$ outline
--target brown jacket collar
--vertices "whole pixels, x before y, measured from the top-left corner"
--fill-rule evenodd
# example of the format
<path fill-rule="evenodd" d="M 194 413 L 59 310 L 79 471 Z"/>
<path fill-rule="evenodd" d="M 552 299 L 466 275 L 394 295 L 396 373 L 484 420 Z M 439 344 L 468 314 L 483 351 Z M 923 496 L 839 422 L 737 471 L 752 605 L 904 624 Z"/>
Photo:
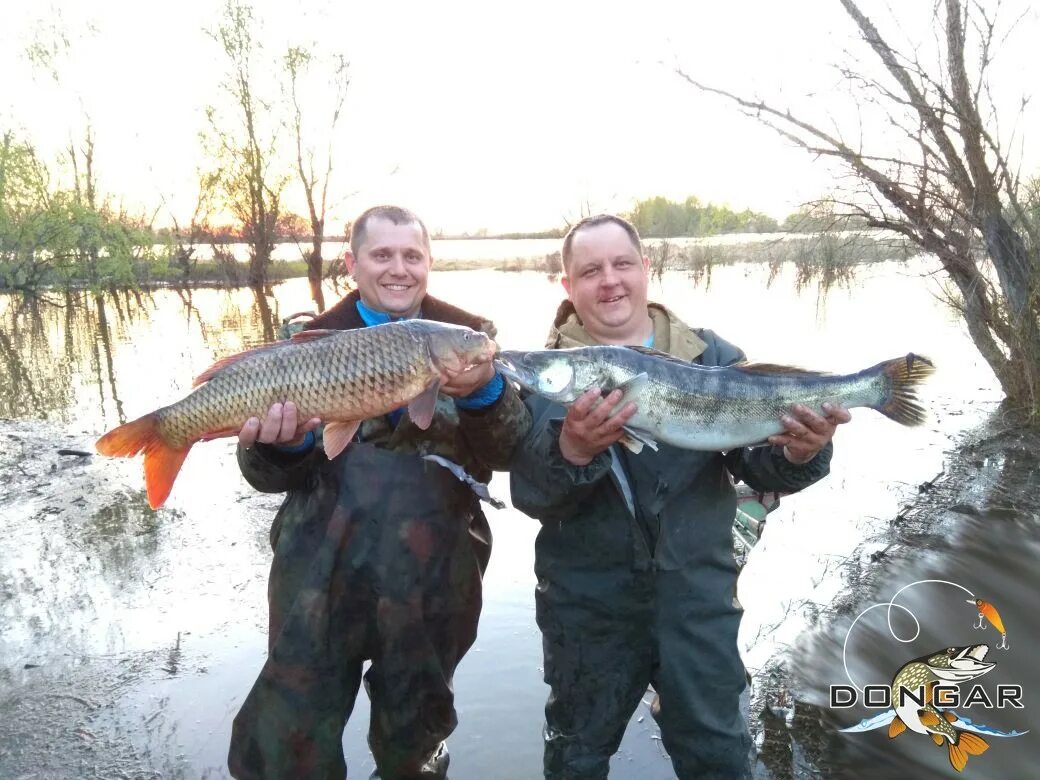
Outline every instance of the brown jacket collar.
<path fill-rule="evenodd" d="M 654 330 L 654 349 L 668 353 L 683 360 L 692 361 L 705 351 L 706 345 L 675 313 L 662 305 L 652 302 L 648 304 L 648 312 L 653 322 Z M 570 300 L 566 299 L 560 304 L 545 346 L 550 349 L 588 346 L 594 346 L 597 342 L 587 333 Z"/>
<path fill-rule="evenodd" d="M 487 333 L 493 339 L 496 334 L 496 329 L 490 320 L 471 314 L 459 308 L 428 295 L 421 302 L 421 316 L 425 319 L 464 326 Z M 364 327 L 365 323 L 358 312 L 356 304 L 360 298 L 359 292 L 355 289 L 330 308 L 307 323 L 307 329 L 354 329 Z"/>

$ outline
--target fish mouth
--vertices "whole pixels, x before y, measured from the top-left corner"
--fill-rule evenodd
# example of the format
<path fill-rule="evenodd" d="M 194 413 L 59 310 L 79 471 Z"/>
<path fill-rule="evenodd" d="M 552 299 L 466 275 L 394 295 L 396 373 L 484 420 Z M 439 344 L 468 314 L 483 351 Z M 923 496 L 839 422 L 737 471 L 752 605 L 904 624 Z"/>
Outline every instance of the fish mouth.
<path fill-rule="evenodd" d="M 515 382 L 523 388 L 533 392 L 537 391 L 537 375 L 528 367 L 524 363 L 524 356 L 522 352 L 508 351 L 499 351 L 494 355 L 493 362 L 496 369 L 505 377 Z"/>
<path fill-rule="evenodd" d="M 989 651 L 989 646 L 985 644 L 977 644 L 958 648 L 954 647 L 948 648 L 946 652 L 948 665 L 937 666 L 929 663 L 929 667 L 938 678 L 950 682 L 964 682 L 983 675 L 995 668 L 996 664 L 984 661 Z"/>

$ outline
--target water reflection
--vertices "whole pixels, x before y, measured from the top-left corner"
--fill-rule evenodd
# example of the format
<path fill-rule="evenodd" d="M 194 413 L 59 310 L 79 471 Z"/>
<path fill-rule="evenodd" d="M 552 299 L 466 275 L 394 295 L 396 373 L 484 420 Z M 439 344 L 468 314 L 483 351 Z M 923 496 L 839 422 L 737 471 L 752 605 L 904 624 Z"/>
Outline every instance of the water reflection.
<path fill-rule="evenodd" d="M 16 761 L 2 752 L 14 741 L 61 722 L 70 755 L 78 761 L 89 743 L 169 776 L 222 776 L 230 722 L 263 659 L 269 524 L 279 500 L 247 489 L 238 472 L 229 440 L 195 446 L 167 506 L 155 514 L 145 506 L 140 462 L 58 456 L 57 448 L 91 451 L 94 437 L 124 419 L 133 418 L 184 396 L 195 377 L 217 358 L 275 338 L 282 321 L 313 306 L 306 279 L 262 289 L 165 289 L 144 293 L 74 293 L 42 301 L 0 296 L 0 417 L 7 418 L 0 429 L 0 532 L 6 543 L 0 558 L 0 777 L 33 772 L 31 751 Z M 840 436 L 832 476 L 824 483 L 782 506 L 744 572 L 740 595 L 746 609 L 741 649 L 752 671 L 761 671 L 780 643 L 795 644 L 807 628 L 795 604 L 828 603 L 843 586 L 839 565 L 907 496 L 939 470 L 949 438 L 987 412 L 1000 394 L 955 321 L 900 267 L 880 267 L 818 312 L 815 294 L 794 291 L 792 270 L 767 287 L 768 268 L 732 266 L 715 268 L 710 291 L 695 288 L 685 274 L 666 272 L 651 292 L 692 324 L 710 326 L 754 357 L 840 371 L 854 370 L 912 349 L 931 355 L 940 366 L 925 403 L 937 413 L 928 427 L 908 432 L 865 410 Z M 511 508 L 490 514 L 497 545 L 485 583 L 485 610 L 477 643 L 455 679 L 462 719 L 453 740 L 453 777 L 495 777 L 505 755 L 519 778 L 539 775 L 542 707 L 540 639 L 533 621 L 532 523 Z M 543 274 L 475 271 L 431 275 L 431 293 L 495 319 L 501 344 L 520 349 L 540 347 L 563 291 Z M 614 765 L 618 778 L 670 775 L 642 709 Z M 353 773 L 363 773 L 367 754 L 363 701 L 345 735 Z M 980 451 L 993 465 L 993 480 L 1013 485 L 1029 463 Z M 71 700 L 40 699 L 62 685 L 73 696 L 103 705 L 95 710 Z M 50 777 L 77 776 L 71 763 L 47 765 Z M 797 744 L 788 747 L 788 764 L 809 765 Z M 506 482 L 496 476 L 491 493 L 508 499 Z M 979 499 L 979 513 L 997 510 Z M 1036 552 L 1018 544 L 1016 555 Z"/>

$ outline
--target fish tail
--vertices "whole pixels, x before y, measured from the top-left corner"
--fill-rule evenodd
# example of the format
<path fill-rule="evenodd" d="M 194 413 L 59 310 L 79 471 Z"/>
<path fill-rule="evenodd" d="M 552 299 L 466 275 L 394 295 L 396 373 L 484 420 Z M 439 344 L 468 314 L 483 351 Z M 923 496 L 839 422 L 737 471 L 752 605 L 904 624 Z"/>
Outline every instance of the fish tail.
<path fill-rule="evenodd" d="M 925 411 L 918 402 L 916 393 L 917 387 L 936 370 L 933 364 L 928 358 L 910 353 L 904 358 L 899 358 L 880 363 L 874 370 L 879 371 L 888 377 L 890 384 L 889 392 L 884 402 L 875 409 L 898 423 L 909 426 L 921 425 L 926 418 Z"/>
<path fill-rule="evenodd" d="M 948 744 L 949 759 L 952 766 L 959 772 L 963 770 L 970 755 L 978 756 L 985 752 L 989 746 L 985 739 L 973 733 L 960 731 L 956 741 Z"/>
<path fill-rule="evenodd" d="M 164 503 L 191 447 L 175 448 L 162 438 L 159 428 L 159 414 L 154 412 L 111 430 L 98 439 L 95 446 L 99 453 L 112 457 L 131 457 L 143 451 L 146 489 L 149 504 L 152 509 L 156 509 Z"/>

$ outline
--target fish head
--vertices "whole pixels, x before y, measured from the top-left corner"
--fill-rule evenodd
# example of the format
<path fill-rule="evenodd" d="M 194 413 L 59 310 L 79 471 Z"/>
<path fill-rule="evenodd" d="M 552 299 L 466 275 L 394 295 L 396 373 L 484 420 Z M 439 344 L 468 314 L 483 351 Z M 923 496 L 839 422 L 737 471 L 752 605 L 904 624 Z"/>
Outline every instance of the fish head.
<path fill-rule="evenodd" d="M 427 338 L 429 353 L 434 364 L 443 375 L 448 378 L 455 376 L 474 366 L 490 362 L 497 351 L 497 344 L 486 334 L 467 327 L 437 323 L 437 327 L 427 329 Z"/>
<path fill-rule="evenodd" d="M 586 388 L 577 385 L 578 373 L 576 363 L 566 350 L 543 350 L 539 351 L 500 351 L 495 359 L 496 366 L 503 375 L 516 382 L 523 388 L 551 400 L 563 403 L 573 402 Z"/>
<path fill-rule="evenodd" d="M 927 666 L 938 679 L 949 682 L 962 682 L 974 679 L 988 672 L 994 668 L 996 664 L 983 661 L 990 650 L 987 644 L 977 644 L 960 647 L 950 647 L 944 650 L 936 652 L 918 659 Z"/>

